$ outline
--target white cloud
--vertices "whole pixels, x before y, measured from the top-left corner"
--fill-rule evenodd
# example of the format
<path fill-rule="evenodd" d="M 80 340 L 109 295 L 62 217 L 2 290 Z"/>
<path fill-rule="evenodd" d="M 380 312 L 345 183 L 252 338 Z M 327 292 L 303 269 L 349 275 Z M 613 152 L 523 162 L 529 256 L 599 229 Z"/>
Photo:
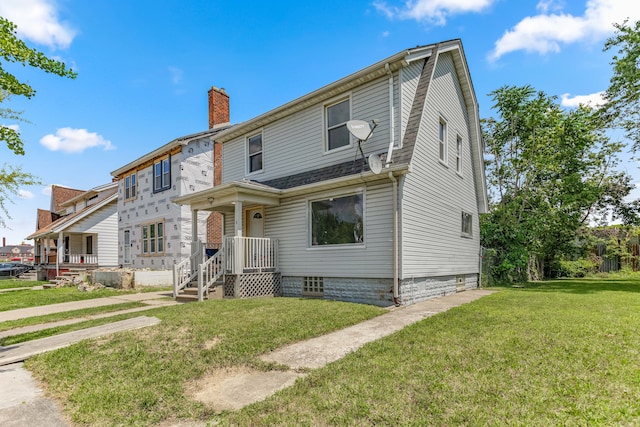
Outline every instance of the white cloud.
<path fill-rule="evenodd" d="M 29 191 L 20 189 L 19 191 L 18 189 L 18 197 L 22 199 L 32 199 L 35 197 L 33 193 Z"/>
<path fill-rule="evenodd" d="M 560 4 L 547 0 L 542 0 L 538 5 L 539 15 L 526 17 L 509 30 L 495 43 L 495 47 L 489 56 L 489 60 L 496 60 L 508 53 L 521 50 L 543 54 L 560 52 L 562 45 L 585 41 L 599 41 L 611 35 L 614 31 L 613 23 L 621 23 L 628 18 L 634 22 L 640 18 L 640 2 L 631 2 L 627 0 L 587 0 L 585 11 L 582 16 L 574 16 L 570 14 L 559 12 Z M 555 10 L 559 13 L 548 13 L 549 10 Z"/>
<path fill-rule="evenodd" d="M 561 96 L 561 105 L 570 108 L 577 107 L 582 104 L 583 105 L 587 105 L 593 107 L 597 107 L 604 104 L 606 101 L 604 97 L 605 93 L 603 92 L 592 93 L 594 94 L 584 95 L 579 95 L 572 97 L 567 92 Z"/>
<path fill-rule="evenodd" d="M 1 126 L 11 129 L 17 132 L 19 132 L 19 125 L 17 124 L 6 125 L 2 124 Z"/>
<path fill-rule="evenodd" d="M 48 46 L 52 48 L 68 48 L 76 34 L 76 31 L 70 27 L 68 23 L 59 21 L 57 6 L 55 0 L 2 0 L 0 3 L 0 15 L 8 19 L 17 25 L 17 33 L 20 38 L 26 39 L 39 44 Z"/>
<path fill-rule="evenodd" d="M 381 13 L 389 18 L 408 19 L 413 19 L 417 21 L 430 23 L 436 25 L 445 25 L 447 18 L 452 15 L 474 12 L 480 12 L 493 4 L 497 0 L 407 0 L 403 7 L 390 6 L 385 1 L 377 1 L 373 3 L 374 7 Z"/>
<path fill-rule="evenodd" d="M 174 85 L 178 85 L 182 82 L 184 73 L 182 69 L 173 66 L 169 66 L 168 69 L 171 76 L 171 80 Z"/>
<path fill-rule="evenodd" d="M 388 37 L 390 34 L 390 32 L 388 31 L 383 31 L 381 35 L 384 38 Z"/>
<path fill-rule="evenodd" d="M 55 151 L 62 151 L 70 153 L 79 153 L 89 148 L 96 147 L 104 147 L 104 150 L 116 149 L 109 140 L 105 140 L 102 136 L 94 132 L 89 132 L 85 129 L 76 129 L 65 127 L 57 130 L 55 135 L 51 134 L 45 135 L 40 141 L 41 144 L 50 150 Z"/>

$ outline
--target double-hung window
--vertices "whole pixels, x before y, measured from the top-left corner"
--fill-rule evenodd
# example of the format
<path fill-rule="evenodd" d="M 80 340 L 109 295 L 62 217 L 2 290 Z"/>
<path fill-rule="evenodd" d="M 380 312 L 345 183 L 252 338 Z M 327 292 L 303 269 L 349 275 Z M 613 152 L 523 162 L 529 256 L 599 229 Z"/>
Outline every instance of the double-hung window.
<path fill-rule="evenodd" d="M 438 144 L 439 160 L 446 164 L 447 160 L 447 124 L 445 120 L 441 117 L 438 123 Z"/>
<path fill-rule="evenodd" d="M 326 120 L 326 135 L 327 145 L 326 150 L 329 151 L 350 145 L 351 141 L 349 132 L 346 126 L 346 122 L 350 120 L 350 99 L 346 99 L 336 103 L 326 106 L 325 112 Z"/>
<path fill-rule="evenodd" d="M 463 236 L 467 237 L 471 237 L 472 235 L 472 218 L 473 218 L 472 214 L 463 211 L 462 213 L 461 232 Z"/>
<path fill-rule="evenodd" d="M 248 172 L 252 173 L 260 171 L 263 169 L 263 151 L 262 134 L 257 134 L 247 139 L 248 165 Z"/>
<path fill-rule="evenodd" d="M 154 192 L 162 191 L 170 188 L 171 173 L 170 172 L 170 156 L 165 158 L 157 161 L 153 163 L 154 187 Z"/>
<path fill-rule="evenodd" d="M 164 221 L 150 223 L 141 225 L 142 231 L 142 254 L 147 255 L 160 254 L 164 253 Z"/>
<path fill-rule="evenodd" d="M 124 199 L 125 201 L 136 198 L 137 188 L 136 173 L 132 173 L 132 174 L 125 176 L 125 195 Z"/>
<path fill-rule="evenodd" d="M 312 201 L 310 203 L 310 215 L 311 231 L 310 242 L 312 247 L 317 247 L 327 245 L 360 245 L 364 244 L 364 194 L 362 192 L 354 194 Z"/>

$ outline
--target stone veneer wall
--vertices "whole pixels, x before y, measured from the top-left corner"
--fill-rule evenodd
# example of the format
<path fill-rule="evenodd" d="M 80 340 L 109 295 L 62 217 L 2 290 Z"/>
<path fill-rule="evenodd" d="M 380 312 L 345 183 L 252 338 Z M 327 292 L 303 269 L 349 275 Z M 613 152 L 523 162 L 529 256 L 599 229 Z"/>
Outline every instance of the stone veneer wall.
<path fill-rule="evenodd" d="M 393 298 L 392 279 L 341 278 L 323 277 L 324 298 L 327 299 L 361 303 L 383 306 L 393 305 Z M 456 276 L 416 278 L 402 280 L 399 287 L 399 297 L 401 305 L 410 305 L 425 300 L 451 294 L 456 292 Z M 282 276 L 282 289 L 284 297 L 304 297 L 302 291 L 304 278 L 295 276 Z M 477 274 L 472 274 L 465 275 L 465 290 L 477 288 Z"/>

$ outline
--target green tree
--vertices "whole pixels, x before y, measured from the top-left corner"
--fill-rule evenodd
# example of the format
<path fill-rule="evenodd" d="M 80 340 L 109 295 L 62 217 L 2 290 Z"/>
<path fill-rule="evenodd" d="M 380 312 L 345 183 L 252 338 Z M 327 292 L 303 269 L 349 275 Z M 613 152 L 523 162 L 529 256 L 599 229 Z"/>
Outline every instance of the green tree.
<path fill-rule="evenodd" d="M 610 84 L 606 92 L 607 103 L 604 107 L 605 116 L 615 126 L 624 129 L 626 137 L 632 141 L 634 152 L 640 150 L 640 20 L 632 24 L 626 21 L 622 24 L 615 24 L 616 30 L 615 35 L 607 40 L 604 47 L 605 51 L 615 49 L 616 51 L 612 59 L 613 75 L 610 80 Z"/>
<path fill-rule="evenodd" d="M 22 82 L 4 69 L 3 62 L 10 63 L 19 63 L 40 69 L 48 73 L 52 73 L 63 77 L 76 78 L 76 73 L 72 70 L 67 68 L 63 62 L 51 59 L 41 52 L 29 47 L 16 36 L 16 25 L 5 18 L 0 17 L 0 91 L 0 102 L 4 102 L 12 95 L 23 96 L 30 98 L 34 96 L 36 92 L 29 84 Z M 0 140 L 5 141 L 11 151 L 19 155 L 24 155 L 24 145 L 17 130 L 2 126 L 0 130 Z M 0 109 L 0 117 L 4 118 L 19 119 L 22 113 L 6 109 Z"/>
<path fill-rule="evenodd" d="M 498 263 L 494 272 L 500 280 L 521 281 L 543 278 L 550 265 L 570 250 L 578 229 L 590 220 L 603 220 L 610 215 L 625 215 L 635 209 L 622 200 L 632 188 L 630 176 L 615 170 L 622 144 L 611 141 L 605 134 L 603 122 L 597 112 L 584 106 L 568 111 L 562 109 L 555 98 L 534 90 L 531 86 L 505 86 L 491 93 L 498 117 L 483 120 L 487 176 L 491 192 L 491 210 L 481 221 L 481 233 L 483 245 L 497 250 Z"/>
<path fill-rule="evenodd" d="M 48 58 L 44 53 L 29 47 L 16 36 L 16 26 L 4 17 L 0 17 L 0 104 L 6 102 L 12 95 L 30 98 L 34 96 L 36 92 L 29 84 L 21 81 L 13 75 L 5 70 L 4 65 L 8 63 L 16 63 L 37 68 L 49 73 L 64 77 L 75 78 L 77 74 L 62 62 Z M 5 218 L 10 218 L 6 204 L 11 201 L 11 196 L 19 195 L 19 187 L 40 184 L 40 180 L 31 174 L 22 171 L 20 166 L 9 166 L 5 164 L 0 169 L 0 225 L 6 227 Z M 0 124 L 0 141 L 4 141 L 10 150 L 17 155 L 25 155 L 24 144 L 17 130 Z M 25 121 L 22 117 L 22 112 L 13 110 L 9 108 L 0 108 L 0 118 L 7 120 Z"/>

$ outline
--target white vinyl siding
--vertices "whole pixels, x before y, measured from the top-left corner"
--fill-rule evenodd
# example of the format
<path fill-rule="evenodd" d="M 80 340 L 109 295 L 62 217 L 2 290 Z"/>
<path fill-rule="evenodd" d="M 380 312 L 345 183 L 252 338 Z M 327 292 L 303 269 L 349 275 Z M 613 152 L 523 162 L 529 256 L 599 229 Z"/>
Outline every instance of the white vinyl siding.
<path fill-rule="evenodd" d="M 263 162 L 263 171 L 259 178 L 262 181 L 307 171 L 347 161 L 353 161 L 357 148 L 356 143 L 349 148 L 325 152 L 324 139 L 324 114 L 325 103 L 318 103 L 292 115 L 264 126 L 262 130 L 264 155 Z M 383 77 L 351 91 L 351 118 L 369 121 L 376 119 L 378 124 L 373 134 L 362 146 L 365 155 L 374 152 L 387 151 L 389 143 L 389 92 L 388 77 Z M 245 177 L 245 153 L 246 135 L 223 144 L 223 183 L 240 180 Z"/>
<path fill-rule="evenodd" d="M 365 195 L 365 246 L 333 246 L 328 250 L 308 247 L 309 223 L 308 203 L 310 199 L 324 198 L 333 193 L 337 195 L 358 192 L 361 188 L 353 187 L 301 197 L 282 200 L 280 207 L 265 207 L 265 237 L 279 239 L 279 252 L 280 268 L 283 276 L 343 277 L 360 278 L 393 278 L 393 211 L 390 201 L 392 197 L 391 183 L 383 181 L 379 184 L 366 186 Z M 226 221 L 232 224 L 232 218 Z"/>
<path fill-rule="evenodd" d="M 417 88 L 417 87 L 424 62 L 424 60 L 412 62 L 408 67 L 402 69 L 401 75 L 402 77 L 402 85 L 400 91 L 401 97 L 401 131 L 400 138 L 403 138 L 406 130 L 409 116 Z"/>
<path fill-rule="evenodd" d="M 114 200 L 90 215 L 74 224 L 63 232 L 66 233 L 80 233 L 70 236 L 70 244 L 72 252 L 81 253 L 85 253 L 85 235 L 89 234 L 93 235 L 93 251 L 94 255 L 98 255 L 100 267 L 114 267 L 118 265 L 118 238 L 117 202 Z"/>
<path fill-rule="evenodd" d="M 464 142 L 462 149 L 462 176 L 473 177 L 471 162 L 467 110 L 454 69 L 451 53 L 440 54 L 429 90 L 412 162 L 412 170 L 402 182 L 402 207 L 401 211 L 402 233 L 402 278 L 472 274 L 478 271 L 479 242 L 477 201 L 473 179 L 460 179 L 455 169 L 440 167 L 437 124 L 441 116 L 446 116 L 449 130 L 458 134 Z M 461 210 L 472 214 L 472 236 L 466 239 L 461 236 Z"/>

